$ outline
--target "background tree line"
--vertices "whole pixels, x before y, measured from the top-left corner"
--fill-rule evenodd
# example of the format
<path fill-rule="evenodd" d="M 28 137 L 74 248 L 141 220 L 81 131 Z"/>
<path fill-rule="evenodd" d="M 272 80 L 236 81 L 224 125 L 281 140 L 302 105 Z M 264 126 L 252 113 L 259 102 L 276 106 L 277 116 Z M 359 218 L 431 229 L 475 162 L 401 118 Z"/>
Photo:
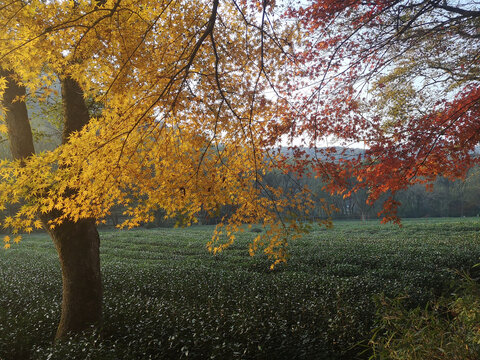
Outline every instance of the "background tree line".
<path fill-rule="evenodd" d="M 402 218 L 445 217 L 472 217 L 480 215 L 480 167 L 474 167 L 468 174 L 465 180 L 452 181 L 440 176 L 435 183 L 433 189 L 428 189 L 423 185 L 417 184 L 395 195 L 395 199 L 402 203 L 398 210 L 398 215 Z M 323 189 L 325 184 L 319 179 L 312 176 L 296 177 L 292 174 L 282 174 L 277 171 L 272 171 L 266 175 L 265 179 L 270 185 L 281 187 L 286 194 L 296 193 L 304 185 L 308 186 L 315 201 L 315 207 L 308 213 L 296 214 L 299 218 L 308 221 L 314 219 L 324 219 L 328 217 L 335 219 L 358 219 L 363 220 L 376 219 L 382 207 L 382 201 L 370 205 L 366 203 L 368 190 L 362 189 L 345 198 L 341 195 L 333 195 Z M 215 213 L 201 212 L 199 216 L 199 224 L 212 225 L 220 223 L 223 218 L 228 218 L 235 209 L 231 206 L 218 207 Z M 144 225 L 148 227 L 170 227 L 183 224 L 180 216 L 175 219 L 164 219 L 165 213 L 161 210 L 156 213 L 154 222 Z M 114 226 L 120 223 L 123 217 L 121 208 L 115 208 L 107 222 L 107 226 Z M 338 210 L 326 213 L 325 204 L 332 204 Z M 356 181 L 351 179 L 352 187 Z M 297 210 L 289 209 L 293 212 Z"/>
<path fill-rule="evenodd" d="M 433 188 L 427 189 L 423 184 L 416 184 L 396 194 L 394 198 L 402 204 L 398 210 L 398 215 L 403 218 L 440 217 L 471 217 L 480 215 L 480 167 L 474 167 L 469 172 L 465 179 L 453 181 L 440 176 L 435 182 Z M 325 184 L 322 180 L 306 174 L 300 177 L 291 173 L 286 174 L 275 170 L 266 174 L 265 179 L 266 183 L 272 186 L 282 188 L 284 193 L 292 195 L 306 185 L 310 189 L 316 205 L 308 214 L 296 214 L 305 220 L 330 218 L 336 219 L 375 219 L 382 208 L 382 204 L 387 195 L 374 204 L 367 204 L 368 190 L 362 188 L 348 197 L 341 195 L 333 195 L 324 189 Z M 40 151 L 54 149 L 61 141 L 61 121 L 60 104 L 56 95 L 44 104 L 30 102 L 27 106 L 31 109 L 33 128 L 37 129 L 34 135 L 35 145 Z M 202 211 L 199 215 L 199 223 L 208 225 L 217 224 L 224 218 L 228 218 L 235 210 L 232 206 L 221 206 L 214 213 Z M 147 227 L 171 227 L 177 225 L 182 225 L 182 217 L 166 219 L 164 210 L 158 210 L 153 223 L 143 224 Z M 120 224 L 125 218 L 122 207 L 117 206 L 112 210 L 111 215 L 107 218 L 106 226 L 111 227 Z M 11 157 L 6 138 L 0 137 L 0 159 L 7 159 Z M 11 205 L 0 214 L 0 219 L 14 214 L 18 206 Z M 348 149 L 343 156 L 348 157 L 356 156 L 364 151 L 360 149 Z M 324 204 L 332 204 L 338 210 L 326 213 Z M 49 119 L 58 119 L 57 122 L 44 120 L 45 114 L 50 114 Z M 356 180 L 352 178 L 348 181 L 353 189 Z M 342 152 L 339 148 L 337 157 L 341 157 Z M 311 151 L 305 150 L 309 156 L 313 156 Z"/>
<path fill-rule="evenodd" d="M 416 184 L 396 194 L 395 199 L 401 203 L 397 213 L 402 218 L 479 216 L 480 210 L 480 167 L 474 167 L 469 172 L 465 180 L 452 181 L 440 176 L 435 182 L 433 188 L 427 189 L 424 185 Z M 322 206 L 323 202 L 334 204 L 337 210 L 329 215 L 335 219 L 372 219 L 377 218 L 377 214 L 382 208 L 382 200 L 371 205 L 367 204 L 368 190 L 362 189 L 353 193 L 349 198 L 342 195 L 333 195 L 323 189 L 325 185 L 321 180 L 310 176 L 306 176 L 300 179 L 296 179 L 290 174 L 281 174 L 273 172 L 267 175 L 270 182 L 284 188 L 284 191 L 294 191 L 299 184 L 307 185 L 316 199 L 316 206 L 313 213 L 315 218 L 321 218 L 327 216 Z M 352 187 L 356 184 L 356 179 L 349 179 Z"/>
<path fill-rule="evenodd" d="M 440 176 L 435 182 L 432 189 L 427 189 L 424 185 L 416 184 L 396 194 L 395 199 L 401 203 L 397 214 L 403 218 L 440 217 L 471 217 L 480 215 L 480 167 L 474 167 L 469 172 L 465 179 L 453 181 Z M 325 184 L 322 180 L 307 174 L 300 177 L 291 173 L 285 174 L 275 170 L 266 174 L 265 180 L 269 185 L 282 188 L 284 193 L 292 195 L 306 185 L 311 191 L 312 196 L 315 200 L 315 208 L 308 214 L 296 214 L 305 220 L 330 218 L 337 219 L 359 219 L 364 220 L 377 218 L 377 213 L 381 211 L 383 199 L 371 205 L 367 204 L 368 190 L 362 188 L 348 197 L 341 195 L 333 195 L 324 189 Z M 38 149 L 47 150 L 60 144 L 61 128 L 54 123 L 42 121 L 41 114 L 45 112 L 58 113 L 59 104 L 51 103 L 47 106 L 41 107 L 35 104 L 29 104 L 33 111 L 32 121 L 37 129 L 35 136 L 35 145 Z M 232 206 L 221 206 L 214 212 L 200 212 L 199 217 L 199 223 L 209 225 L 216 224 L 229 217 L 235 210 Z M 182 225 L 182 218 L 165 219 L 165 212 L 159 209 L 155 216 L 155 220 L 151 223 L 145 224 L 146 227 L 171 227 L 177 225 Z M 112 210 L 106 224 L 108 227 L 115 226 L 121 223 L 124 218 L 123 213 L 124 209 L 117 207 Z M 11 157 L 6 139 L 0 139 L 0 157 L 3 159 Z M 17 208 L 14 204 L 1 213 L 1 218 L 14 214 Z M 326 213 L 324 204 L 332 204 L 338 210 Z M 345 156 L 357 155 L 362 149 L 350 149 Z M 351 188 L 356 184 L 356 179 L 350 179 Z"/>

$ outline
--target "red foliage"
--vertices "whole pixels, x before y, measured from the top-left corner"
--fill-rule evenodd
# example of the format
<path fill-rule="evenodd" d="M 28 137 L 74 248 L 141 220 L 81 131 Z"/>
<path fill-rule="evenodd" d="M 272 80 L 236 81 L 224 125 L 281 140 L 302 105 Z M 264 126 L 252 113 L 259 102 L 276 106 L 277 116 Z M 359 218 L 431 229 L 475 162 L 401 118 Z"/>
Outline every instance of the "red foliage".
<path fill-rule="evenodd" d="M 316 147 L 319 140 L 331 137 L 341 140 L 341 145 L 364 142 L 367 147 L 364 154 L 353 158 L 332 156 L 333 149 L 319 149 L 323 156 L 313 160 L 315 173 L 324 179 L 330 192 L 348 195 L 361 188 L 369 188 L 368 202 L 374 202 L 387 195 L 381 215 L 385 221 L 398 221 L 396 210 L 399 205 L 394 194 L 416 183 L 431 184 L 439 175 L 453 179 L 466 177 L 467 171 L 479 161 L 474 151 L 480 140 L 480 81 L 478 56 L 469 62 L 465 59 L 478 48 L 466 50 L 462 57 L 448 52 L 448 47 L 443 48 L 441 41 L 427 43 L 445 60 L 446 73 L 457 77 L 455 81 L 440 79 L 436 86 L 446 92 L 451 88 L 458 89 L 446 99 L 440 99 L 425 112 L 412 112 L 411 116 L 387 123 L 383 116 L 369 114 L 364 105 L 376 101 L 365 95 L 366 89 L 376 79 L 389 71 L 395 63 L 402 60 L 403 53 L 392 50 L 392 44 L 400 44 L 399 49 L 405 52 L 415 48 L 421 57 L 422 49 L 432 36 L 447 39 L 450 44 L 466 44 L 477 35 L 458 31 L 449 22 L 462 10 L 464 21 L 478 21 L 480 13 L 459 8 L 446 7 L 440 2 L 378 0 L 366 1 L 350 0 L 315 0 L 308 7 L 289 10 L 288 15 L 300 20 L 309 36 L 298 56 L 299 63 L 303 64 L 302 79 L 309 79 L 314 91 L 310 93 L 299 91 L 295 111 L 285 115 L 285 119 L 275 130 L 284 134 L 290 132 L 305 139 L 305 146 Z M 431 29 L 422 24 L 415 27 L 422 17 L 432 13 L 431 22 L 439 21 Z M 306 166 L 303 157 L 299 156 L 296 165 L 288 165 L 296 169 Z M 440 25 L 440 21 L 445 14 L 453 15 Z M 438 71 L 435 63 L 428 71 Z M 383 90 L 384 84 L 377 82 L 378 88 Z M 454 69 L 461 69 L 460 75 L 454 73 Z M 351 183 L 352 178 L 356 179 L 353 189 Z M 433 35 L 425 36 L 428 29 Z M 306 85 L 304 80 L 298 90 Z"/>

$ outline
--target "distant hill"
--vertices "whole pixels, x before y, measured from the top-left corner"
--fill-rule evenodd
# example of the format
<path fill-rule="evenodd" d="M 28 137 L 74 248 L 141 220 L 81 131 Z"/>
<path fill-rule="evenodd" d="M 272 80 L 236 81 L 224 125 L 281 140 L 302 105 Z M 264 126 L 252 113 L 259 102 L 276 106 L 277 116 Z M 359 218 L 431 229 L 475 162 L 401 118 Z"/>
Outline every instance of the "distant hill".
<path fill-rule="evenodd" d="M 361 156 L 365 153 L 365 150 L 360 148 L 334 147 L 309 148 L 305 147 L 292 148 L 288 147 L 281 147 L 280 151 L 283 155 L 292 157 L 296 154 L 306 157 L 315 159 L 316 158 L 326 160 L 328 157 L 330 160 L 347 159 L 352 159 Z"/>

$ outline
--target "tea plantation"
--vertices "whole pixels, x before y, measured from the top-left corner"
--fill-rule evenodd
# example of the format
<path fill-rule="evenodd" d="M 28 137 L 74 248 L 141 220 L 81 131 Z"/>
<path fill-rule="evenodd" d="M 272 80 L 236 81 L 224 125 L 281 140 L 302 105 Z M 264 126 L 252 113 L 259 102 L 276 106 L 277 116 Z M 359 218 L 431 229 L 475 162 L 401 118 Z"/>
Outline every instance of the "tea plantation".
<path fill-rule="evenodd" d="M 42 359 L 322 359 L 367 359 L 372 353 L 367 345 L 378 319 L 374 296 L 383 293 L 386 297 L 407 296 L 404 304 L 407 308 L 424 307 L 426 303 L 456 290 L 462 271 L 469 271 L 473 265 L 480 262 L 480 223 L 478 219 L 439 219 L 434 220 L 405 220 L 403 228 L 371 222 L 338 222 L 333 229 L 315 228 L 303 238 L 293 243 L 289 263 L 270 272 L 268 259 L 260 255 L 251 258 L 248 254 L 248 242 L 257 234 L 247 231 L 239 235 L 238 241 L 227 251 L 217 256 L 210 255 L 204 246 L 212 234 L 213 227 L 196 227 L 185 229 L 140 229 L 129 231 L 101 231 L 101 255 L 104 286 L 104 322 L 102 328 L 83 337 L 75 338 L 53 346 L 52 341 L 60 315 L 61 277 L 55 249 L 45 234 L 26 235 L 21 244 L 6 251 L 0 251 L 0 360 Z"/>

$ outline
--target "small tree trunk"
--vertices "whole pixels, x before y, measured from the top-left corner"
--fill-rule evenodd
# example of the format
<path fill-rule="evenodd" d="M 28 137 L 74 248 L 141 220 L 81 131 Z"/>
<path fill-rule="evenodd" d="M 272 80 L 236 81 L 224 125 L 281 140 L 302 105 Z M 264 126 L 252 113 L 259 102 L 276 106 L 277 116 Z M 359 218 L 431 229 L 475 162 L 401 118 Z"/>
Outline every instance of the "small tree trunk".
<path fill-rule="evenodd" d="M 70 333 L 77 333 L 99 324 L 102 314 L 102 286 L 100 268 L 99 248 L 100 242 L 98 232 L 93 219 L 84 219 L 74 223 L 69 220 L 49 231 L 52 237 L 58 253 L 62 271 L 63 290 L 61 319 L 56 334 L 56 339 L 63 338 Z"/>
<path fill-rule="evenodd" d="M 0 68 L 0 76 L 7 78 L 7 86 L 3 96 L 2 103 L 6 109 L 5 119 L 7 126 L 8 135 L 11 153 L 13 158 L 22 160 L 30 156 L 35 153 L 32 133 L 29 120 L 26 106 L 24 101 L 18 101 L 18 98 L 25 97 L 26 93 L 25 87 L 18 85 L 13 79 L 14 73 Z"/>

